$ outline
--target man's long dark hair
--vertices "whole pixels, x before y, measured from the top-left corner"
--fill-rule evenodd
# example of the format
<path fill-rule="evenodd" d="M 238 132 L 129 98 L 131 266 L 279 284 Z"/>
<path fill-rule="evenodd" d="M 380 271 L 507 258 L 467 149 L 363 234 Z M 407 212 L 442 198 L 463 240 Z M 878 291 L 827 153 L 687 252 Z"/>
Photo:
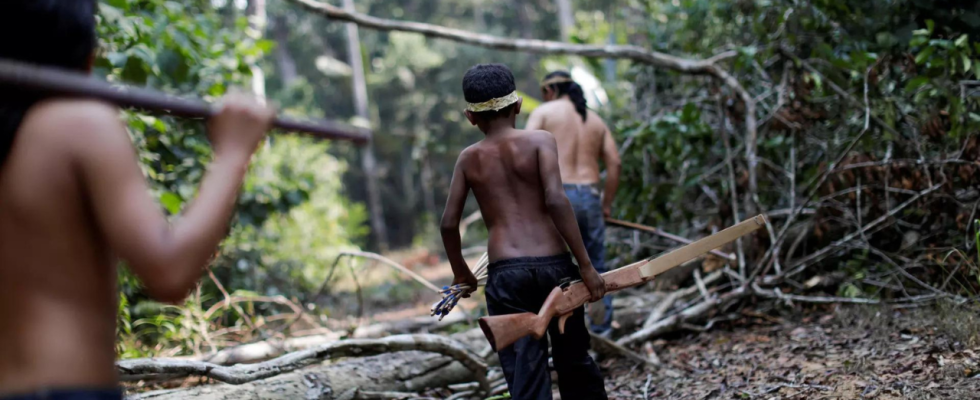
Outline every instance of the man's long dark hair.
<path fill-rule="evenodd" d="M 95 23 L 96 0 L 4 0 L 0 14 L 0 58 L 49 67 L 80 71 L 86 71 L 96 45 Z M 38 99 L 20 94 L 4 94 L 0 90 L 0 169 L 9 156 L 17 132 L 26 113 Z"/>
<path fill-rule="evenodd" d="M 547 86 L 556 92 L 557 96 L 567 95 L 574 105 L 576 110 L 582 117 L 583 121 L 587 121 L 587 103 L 582 89 L 580 85 L 571 80 L 571 76 L 568 72 L 562 71 L 557 71 L 549 73 L 545 78 L 545 81 L 554 78 L 567 78 L 569 82 L 554 83 Z"/>

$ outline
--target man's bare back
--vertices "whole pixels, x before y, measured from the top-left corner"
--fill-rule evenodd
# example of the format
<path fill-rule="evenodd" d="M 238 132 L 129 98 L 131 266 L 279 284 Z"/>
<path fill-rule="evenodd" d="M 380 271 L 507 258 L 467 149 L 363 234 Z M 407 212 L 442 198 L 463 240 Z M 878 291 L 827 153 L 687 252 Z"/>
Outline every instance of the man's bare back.
<path fill-rule="evenodd" d="M 459 170 L 464 175 L 478 202 L 489 232 L 488 250 L 490 261 L 517 257 L 554 255 L 565 252 L 565 243 L 553 222 L 547 208 L 542 180 L 539 156 L 540 152 L 547 151 L 547 141 L 555 141 L 548 132 L 511 129 L 507 132 L 488 137 L 464 150 L 457 161 Z"/>
<path fill-rule="evenodd" d="M 0 168 L 0 394 L 25 393 L 47 389 L 113 388 L 117 385 L 114 350 L 117 304 L 115 256 L 125 259 L 150 296 L 163 301 L 178 302 L 194 284 L 225 230 L 233 208 L 235 196 L 253 149 L 264 135 L 273 114 L 255 103 L 230 99 L 219 116 L 212 119 L 211 133 L 216 155 L 202 183 L 199 194 L 178 221 L 169 224 L 156 203 L 152 200 L 118 109 L 90 100 L 49 100 L 33 106 L 22 121 L 9 155 Z"/>
<path fill-rule="evenodd" d="M 616 151 L 614 142 L 608 128 L 597 114 L 588 109 L 588 118 L 583 122 L 581 115 L 577 113 L 573 103 L 566 98 L 560 98 L 556 100 L 544 103 L 531 113 L 526 129 L 540 129 L 553 133 L 557 141 L 560 155 L 559 162 L 562 181 L 567 184 L 594 184 L 600 182 L 600 170 L 599 159 L 609 150 Z"/>

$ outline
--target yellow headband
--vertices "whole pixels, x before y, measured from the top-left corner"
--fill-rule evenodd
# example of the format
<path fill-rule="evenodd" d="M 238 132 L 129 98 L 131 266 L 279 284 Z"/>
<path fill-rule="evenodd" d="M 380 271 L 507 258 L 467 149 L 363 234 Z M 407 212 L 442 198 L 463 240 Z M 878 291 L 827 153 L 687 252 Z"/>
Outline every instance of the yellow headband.
<path fill-rule="evenodd" d="M 487 101 L 479 103 L 468 103 L 466 110 L 473 112 L 498 111 L 517 102 L 520 98 L 515 90 L 506 96 L 491 99 Z"/>
<path fill-rule="evenodd" d="M 549 86 L 553 84 L 573 82 L 575 82 L 570 78 L 559 76 L 557 76 L 546 80 L 541 83 L 541 87 L 545 87 Z"/>

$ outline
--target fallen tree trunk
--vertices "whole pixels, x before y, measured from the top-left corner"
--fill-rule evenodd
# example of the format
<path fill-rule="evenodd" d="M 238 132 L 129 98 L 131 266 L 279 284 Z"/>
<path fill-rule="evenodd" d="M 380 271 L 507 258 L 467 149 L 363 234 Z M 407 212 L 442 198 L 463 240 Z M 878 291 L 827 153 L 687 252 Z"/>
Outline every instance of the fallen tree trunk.
<path fill-rule="evenodd" d="M 130 400 L 157 399 L 201 399 L 298 399 L 353 400 L 355 392 L 418 392 L 428 388 L 446 387 L 454 384 L 474 382 L 470 387 L 480 387 L 476 382 L 487 380 L 486 369 L 477 376 L 455 358 L 434 353 L 417 351 L 403 351 L 341 361 L 334 363 L 326 362 L 267 378 L 237 385 L 220 384 L 150 392 L 129 396 Z M 468 330 L 450 337 L 470 348 L 488 347 L 480 329 Z"/>
<path fill-rule="evenodd" d="M 323 364 L 261 380 L 239 385 L 221 384 L 144 393 L 127 398 L 131 400 L 146 400 L 192 399 L 201 400 L 249 399 L 323 399 L 328 400 L 353 399 L 356 391 L 383 392 L 418 392 L 426 388 L 443 387 L 453 384 L 474 381 L 473 373 L 451 358 L 430 353 L 412 351 L 386 354 L 349 360 L 333 364 Z"/>
<path fill-rule="evenodd" d="M 471 370 L 476 379 L 486 386 L 486 363 L 475 354 L 463 343 L 446 337 L 434 335 L 398 335 L 380 339 L 354 339 L 335 342 L 288 354 L 259 364 L 224 366 L 198 361 L 170 359 L 144 359 L 124 360 L 117 363 L 117 368 L 123 380 L 142 379 L 159 375 L 170 377 L 185 375 L 192 376 L 206 376 L 226 383 L 239 384 L 247 383 L 303 368 L 330 358 L 383 354 L 392 352 L 415 351 L 423 351 L 439 353 L 453 358 Z"/>

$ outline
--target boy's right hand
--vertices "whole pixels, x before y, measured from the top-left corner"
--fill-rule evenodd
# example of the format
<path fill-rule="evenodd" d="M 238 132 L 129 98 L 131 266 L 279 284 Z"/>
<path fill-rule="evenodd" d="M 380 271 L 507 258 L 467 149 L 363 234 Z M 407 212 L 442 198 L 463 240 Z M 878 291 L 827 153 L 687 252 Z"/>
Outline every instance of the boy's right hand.
<path fill-rule="evenodd" d="M 254 152 L 269 130 L 275 115 L 275 110 L 260 103 L 253 96 L 231 92 L 222 99 L 219 110 L 209 121 L 208 133 L 215 155 L 219 157 L 226 156 L 241 157 L 247 160 Z"/>
<path fill-rule="evenodd" d="M 595 302 L 602 299 L 606 292 L 606 286 L 603 278 L 593 267 L 589 266 L 588 268 L 584 268 L 580 271 L 583 282 L 589 290 L 591 297 L 590 302 Z"/>

